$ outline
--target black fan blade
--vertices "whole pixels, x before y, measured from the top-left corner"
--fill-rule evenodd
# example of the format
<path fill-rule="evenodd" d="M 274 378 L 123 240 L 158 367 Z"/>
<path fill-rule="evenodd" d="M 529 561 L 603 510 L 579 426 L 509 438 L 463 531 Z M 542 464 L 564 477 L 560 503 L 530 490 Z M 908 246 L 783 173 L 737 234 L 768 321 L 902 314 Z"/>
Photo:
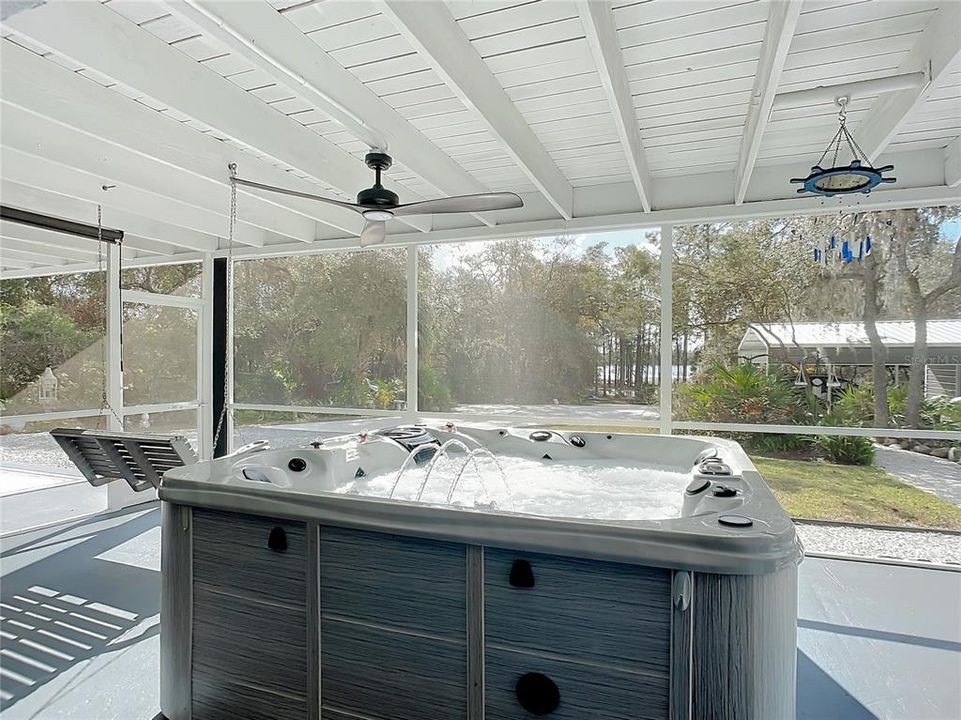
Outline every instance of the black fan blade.
<path fill-rule="evenodd" d="M 386 223 L 383 221 L 367 221 L 360 236 L 360 243 L 361 247 L 366 247 L 378 244 L 383 243 L 386 237 Z"/>
<path fill-rule="evenodd" d="M 517 194 L 509 192 L 495 192 L 442 198 L 401 205 L 390 210 L 396 216 L 448 213 L 472 213 L 517 208 L 523 207 L 523 201 Z"/>

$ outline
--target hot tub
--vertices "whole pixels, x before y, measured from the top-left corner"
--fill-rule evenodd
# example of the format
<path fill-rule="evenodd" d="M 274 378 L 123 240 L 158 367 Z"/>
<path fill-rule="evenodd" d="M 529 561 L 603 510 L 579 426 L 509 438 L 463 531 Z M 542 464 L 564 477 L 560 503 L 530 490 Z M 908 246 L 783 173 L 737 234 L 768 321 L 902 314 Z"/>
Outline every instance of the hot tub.
<path fill-rule="evenodd" d="M 300 449 L 247 450 L 226 458 L 167 471 L 159 492 L 163 501 L 162 712 L 169 719 L 502 720 L 544 716 L 559 720 L 778 719 L 795 717 L 796 570 L 802 554 L 792 524 L 738 444 L 726 440 L 505 428 L 418 426 L 337 438 Z"/>

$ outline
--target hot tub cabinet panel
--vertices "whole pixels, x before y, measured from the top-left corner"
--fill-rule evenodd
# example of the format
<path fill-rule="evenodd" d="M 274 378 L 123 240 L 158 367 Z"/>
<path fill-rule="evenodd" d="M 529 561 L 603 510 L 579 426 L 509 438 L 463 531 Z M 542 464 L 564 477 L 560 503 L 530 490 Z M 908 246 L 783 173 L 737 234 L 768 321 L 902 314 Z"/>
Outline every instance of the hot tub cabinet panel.
<path fill-rule="evenodd" d="M 571 662 L 563 659 L 490 648 L 486 657 L 485 679 L 486 697 L 486 720 L 529 720 L 537 715 L 521 704 L 526 702 L 536 709 L 536 703 L 550 702 L 550 684 L 543 688 L 533 683 L 529 698 L 524 696 L 524 686 L 517 687 L 520 679 L 532 674 L 542 677 L 540 683 L 550 682 L 556 687 L 558 703 L 555 709 L 546 714 L 552 720 L 582 720 L 586 718 L 601 720 L 664 720 L 669 717 L 669 680 L 667 672 L 652 674 L 629 672 L 609 666 Z M 540 707 L 546 711 L 549 704 Z"/>
<path fill-rule="evenodd" d="M 668 570 L 618 563 L 608 563 L 496 549 L 485 549 L 485 624 L 487 644 L 522 651 L 535 652 L 641 671 L 665 673 L 669 665 L 671 611 L 670 594 L 671 574 Z M 512 585 L 513 568 L 522 563 L 533 583 L 530 587 Z"/>
<path fill-rule="evenodd" d="M 466 545 L 396 535 L 367 532 L 325 526 L 320 528 L 320 605 L 324 617 L 391 627 L 400 631 L 418 632 L 465 642 L 466 628 Z"/>
<path fill-rule="evenodd" d="M 321 679 L 322 715 L 327 708 L 374 720 L 422 720 L 429 717 L 438 720 L 467 720 L 467 674 L 465 643 L 369 626 L 325 620 L 321 621 Z"/>
<path fill-rule="evenodd" d="M 793 566 L 769 575 L 738 575 L 694 574 L 693 628 L 693 716 L 699 720 L 728 720 L 732 718 L 793 718 L 796 699 L 794 678 L 796 670 L 797 569 Z"/>
<path fill-rule="evenodd" d="M 170 505 L 164 507 L 165 559 L 189 558 L 189 571 L 165 575 L 162 626 L 163 667 L 177 680 L 164 682 L 163 709 L 168 720 L 363 718 L 374 720 L 519 720 L 532 717 L 518 680 L 530 674 L 542 676 L 557 690 L 558 704 L 546 715 L 562 720 L 683 720 L 778 719 L 793 718 L 795 626 L 784 619 L 795 603 L 796 569 L 793 564 L 778 573 L 752 576 L 693 573 L 684 611 L 670 570 L 495 548 L 480 548 L 441 541 Z M 280 526 L 289 530 L 287 549 L 269 550 L 270 531 Z M 271 566 L 270 582 L 249 582 L 251 565 Z M 318 562 L 309 564 L 306 549 L 310 532 L 319 536 Z M 516 586 L 518 561 L 528 566 L 534 586 Z M 471 711 L 470 686 L 480 687 L 484 715 Z M 484 588 L 481 602 L 468 603 L 470 584 Z M 471 549 L 482 559 L 472 578 L 467 557 Z M 317 605 L 310 601 L 308 587 L 319 586 Z M 216 537 L 217 541 L 198 552 L 196 543 Z M 471 623 L 485 631 L 477 637 L 468 632 Z"/>
<path fill-rule="evenodd" d="M 622 524 L 483 513 L 266 487 L 217 483 L 209 469 L 233 462 L 227 458 L 167 475 L 163 485 L 163 586 L 161 626 L 161 707 L 167 720 L 527 720 L 534 717 L 579 720 L 793 720 L 796 641 L 796 564 L 799 558 L 789 521 L 773 511 L 750 529 L 721 527 L 710 511 L 683 519 L 683 533 L 667 523 Z M 766 487 L 745 473 L 742 492 L 772 510 Z"/>

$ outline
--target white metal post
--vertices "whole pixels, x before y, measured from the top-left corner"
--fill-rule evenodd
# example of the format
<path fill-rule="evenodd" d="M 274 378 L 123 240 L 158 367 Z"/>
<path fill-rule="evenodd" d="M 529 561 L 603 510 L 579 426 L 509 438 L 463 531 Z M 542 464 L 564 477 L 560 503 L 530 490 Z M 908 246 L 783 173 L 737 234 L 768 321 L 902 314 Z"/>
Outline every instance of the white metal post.
<path fill-rule="evenodd" d="M 663 225 L 660 232 L 660 296 L 661 310 L 660 333 L 660 388 L 659 411 L 660 417 L 659 430 L 661 434 L 670 435 L 672 430 L 673 355 L 672 304 L 673 225 Z"/>
<path fill-rule="evenodd" d="M 406 357 L 407 361 L 407 403 L 406 410 L 411 422 L 416 421 L 419 407 L 418 360 L 418 249 L 415 245 L 407 248 L 407 327 L 406 331 L 407 345 Z"/>
<path fill-rule="evenodd" d="M 205 253 L 201 267 L 201 295 L 203 303 L 199 316 L 200 336 L 198 340 L 198 399 L 200 403 L 198 410 L 198 421 L 199 455 L 202 460 L 212 459 L 213 429 L 217 419 L 213 417 L 212 398 L 213 386 L 213 307 L 212 303 L 213 283 L 213 256 Z"/>
<path fill-rule="evenodd" d="M 226 300 L 227 304 L 226 335 L 227 379 L 227 391 L 225 400 L 228 409 L 225 419 L 223 432 L 226 432 L 226 450 L 228 454 L 234 450 L 234 411 L 233 407 L 235 391 L 234 342 L 234 320 L 235 292 L 234 273 L 236 269 L 235 261 L 228 255 L 227 262 L 229 267 L 227 276 L 228 280 Z"/>
<path fill-rule="evenodd" d="M 121 249 L 119 245 L 106 242 L 106 257 L 107 261 L 105 278 L 107 302 L 106 306 L 107 320 L 106 335 L 104 339 L 107 382 L 106 389 L 108 407 L 107 426 L 112 431 L 120 431 L 124 429 L 122 419 L 124 415 L 123 394 L 122 342 L 123 305 L 120 286 L 121 262 Z M 150 499 L 150 493 L 135 494 L 126 482 L 115 481 L 107 484 L 107 510 L 116 510 Z"/>

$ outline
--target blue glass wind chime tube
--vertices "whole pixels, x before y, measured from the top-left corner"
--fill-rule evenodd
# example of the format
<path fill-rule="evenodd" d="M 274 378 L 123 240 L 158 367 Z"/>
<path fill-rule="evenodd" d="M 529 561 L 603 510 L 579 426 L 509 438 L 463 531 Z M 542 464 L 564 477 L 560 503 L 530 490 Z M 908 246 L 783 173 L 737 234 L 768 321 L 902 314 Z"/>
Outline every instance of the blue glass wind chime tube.
<path fill-rule="evenodd" d="M 826 267 L 830 257 L 836 250 L 836 257 L 845 264 L 849 264 L 856 259 L 859 263 L 872 252 L 872 240 L 870 235 L 858 241 L 856 256 L 851 247 L 851 243 L 847 238 L 838 243 L 837 235 L 831 235 L 829 240 L 823 241 L 820 247 L 814 246 L 813 255 L 814 262 Z"/>

